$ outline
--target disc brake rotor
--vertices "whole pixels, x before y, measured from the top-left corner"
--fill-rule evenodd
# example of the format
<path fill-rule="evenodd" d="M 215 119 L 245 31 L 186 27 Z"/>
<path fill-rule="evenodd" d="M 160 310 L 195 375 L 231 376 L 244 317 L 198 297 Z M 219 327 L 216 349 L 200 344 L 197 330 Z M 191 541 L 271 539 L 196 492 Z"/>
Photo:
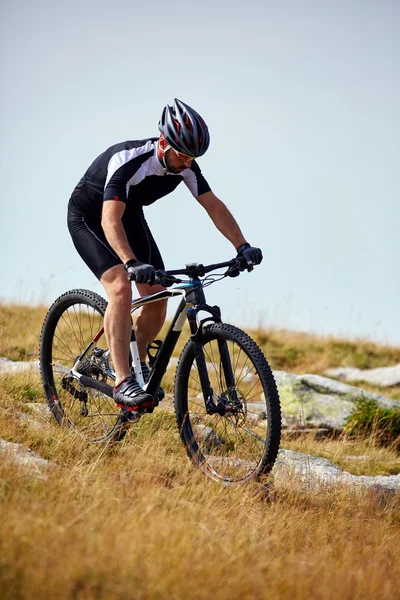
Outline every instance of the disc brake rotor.
<path fill-rule="evenodd" d="M 247 404 L 244 396 L 240 390 L 236 387 L 230 387 L 219 396 L 219 401 L 223 403 L 226 410 L 225 417 L 236 427 L 240 427 L 246 422 L 247 414 Z"/>

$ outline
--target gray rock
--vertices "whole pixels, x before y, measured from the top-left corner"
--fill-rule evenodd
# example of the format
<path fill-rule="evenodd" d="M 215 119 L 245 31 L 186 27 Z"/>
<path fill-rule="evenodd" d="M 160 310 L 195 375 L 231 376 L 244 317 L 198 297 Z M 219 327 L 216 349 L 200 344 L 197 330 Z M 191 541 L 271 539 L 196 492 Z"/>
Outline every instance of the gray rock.
<path fill-rule="evenodd" d="M 52 418 L 52 413 L 49 407 L 46 403 L 38 402 L 30 402 L 25 405 L 25 406 L 34 413 L 40 417 L 41 417 L 47 421 L 51 420 Z"/>
<path fill-rule="evenodd" d="M 311 425 L 319 427 L 327 426 L 333 429 L 340 430 L 344 427 L 346 417 L 350 414 L 357 400 L 362 398 L 375 400 L 382 407 L 400 407 L 400 403 L 380 395 L 366 392 L 359 388 L 321 376 L 309 374 L 303 375 L 297 375 L 280 371 L 274 371 L 282 406 L 283 422 L 285 426 L 303 425 Z"/>
<path fill-rule="evenodd" d="M 199 441 L 201 441 L 204 445 L 202 449 L 206 452 L 212 452 L 212 449 L 217 447 L 221 444 L 221 440 L 218 435 L 213 428 L 206 426 L 202 424 L 199 424 L 194 427 L 196 435 Z"/>
<path fill-rule="evenodd" d="M 44 459 L 34 452 L 24 447 L 23 445 L 9 442 L 0 438 L 0 454 L 1 454 L 13 462 L 27 469 L 38 476 L 43 478 L 42 469 L 47 468 L 50 464 L 50 462 Z"/>
<path fill-rule="evenodd" d="M 39 361 L 12 361 L 4 357 L 0 357 L 0 373 L 13 374 L 25 371 L 33 371 L 37 372 L 39 369 Z"/>
<path fill-rule="evenodd" d="M 382 476 L 359 476 L 353 475 L 343 470 L 329 460 L 292 451 L 281 449 L 273 470 L 277 481 L 285 482 L 288 476 L 292 475 L 300 481 L 303 487 L 310 489 L 323 488 L 345 484 L 383 490 L 400 492 L 400 475 Z"/>
<path fill-rule="evenodd" d="M 396 385 L 400 385 L 400 364 L 393 366 L 362 370 L 363 369 L 342 367 L 329 369 L 325 372 L 328 376 L 336 377 L 345 381 L 362 381 L 383 387 L 388 387 Z"/>
<path fill-rule="evenodd" d="M 38 431 L 42 431 L 43 429 L 43 423 L 38 421 L 29 415 L 25 413 L 21 412 L 16 412 L 15 415 L 18 420 L 22 422 L 28 423 L 34 430 Z"/>

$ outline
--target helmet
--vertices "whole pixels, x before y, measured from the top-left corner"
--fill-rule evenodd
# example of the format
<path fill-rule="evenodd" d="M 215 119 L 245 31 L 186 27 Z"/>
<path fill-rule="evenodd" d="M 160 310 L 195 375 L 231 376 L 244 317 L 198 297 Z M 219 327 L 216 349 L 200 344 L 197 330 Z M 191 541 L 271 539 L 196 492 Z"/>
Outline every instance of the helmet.
<path fill-rule="evenodd" d="M 210 138 L 207 126 L 204 121 L 198 113 L 179 99 L 175 98 L 173 108 L 167 104 L 164 108 L 162 115 L 158 125 L 159 129 L 171 147 L 177 151 L 192 157 L 198 157 L 203 155 L 207 151 L 210 142 Z"/>

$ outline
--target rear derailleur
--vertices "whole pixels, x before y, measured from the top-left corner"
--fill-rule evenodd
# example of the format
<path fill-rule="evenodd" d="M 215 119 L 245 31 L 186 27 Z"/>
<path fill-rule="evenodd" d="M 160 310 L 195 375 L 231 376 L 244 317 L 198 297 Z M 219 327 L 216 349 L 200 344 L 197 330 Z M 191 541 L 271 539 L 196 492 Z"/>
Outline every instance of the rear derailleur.
<path fill-rule="evenodd" d="M 79 362 L 77 370 L 79 374 L 84 375 L 106 382 L 108 376 L 113 376 L 109 361 L 109 351 L 95 347 L 90 356 L 81 361 L 79 355 L 74 362 L 74 366 Z M 79 379 L 69 372 L 62 379 L 61 384 L 63 388 L 71 394 L 74 398 L 79 400 L 81 404 L 80 415 L 86 417 L 89 413 L 87 406 L 88 395 L 84 388 L 77 389 L 76 385 L 79 385 Z"/>

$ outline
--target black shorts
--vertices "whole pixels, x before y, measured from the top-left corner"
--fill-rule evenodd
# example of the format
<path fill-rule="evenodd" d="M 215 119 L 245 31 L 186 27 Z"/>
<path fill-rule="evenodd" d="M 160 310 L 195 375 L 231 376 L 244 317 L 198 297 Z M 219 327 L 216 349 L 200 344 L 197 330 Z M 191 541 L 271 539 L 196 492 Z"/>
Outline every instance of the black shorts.
<path fill-rule="evenodd" d="M 67 223 L 75 247 L 81 257 L 90 269 L 99 280 L 104 273 L 112 267 L 123 263 L 107 241 L 99 219 L 80 215 L 69 208 Z M 123 223 L 128 242 L 135 255 L 140 262 L 153 265 L 156 270 L 164 268 L 164 264 L 159 250 L 146 221 L 142 209 L 139 212 L 129 217 L 129 223 Z"/>

